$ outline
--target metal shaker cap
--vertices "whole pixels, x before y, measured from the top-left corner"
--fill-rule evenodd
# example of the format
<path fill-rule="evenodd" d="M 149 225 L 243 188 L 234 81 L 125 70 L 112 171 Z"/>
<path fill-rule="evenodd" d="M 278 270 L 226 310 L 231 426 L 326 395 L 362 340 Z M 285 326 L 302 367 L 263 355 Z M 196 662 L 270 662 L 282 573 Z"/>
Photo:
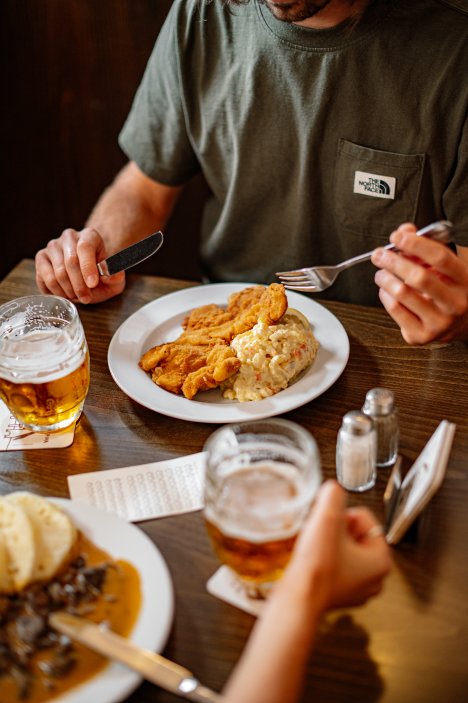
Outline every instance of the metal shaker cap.
<path fill-rule="evenodd" d="M 392 390 L 385 388 L 373 388 L 367 392 L 364 404 L 362 410 L 365 413 L 371 415 L 386 415 L 392 412 L 394 408 L 394 394 Z"/>
<path fill-rule="evenodd" d="M 342 423 L 342 428 L 348 433 L 352 435 L 365 435 L 369 433 L 373 430 L 373 424 L 371 419 L 361 411 L 357 410 L 353 410 L 344 415 Z"/>

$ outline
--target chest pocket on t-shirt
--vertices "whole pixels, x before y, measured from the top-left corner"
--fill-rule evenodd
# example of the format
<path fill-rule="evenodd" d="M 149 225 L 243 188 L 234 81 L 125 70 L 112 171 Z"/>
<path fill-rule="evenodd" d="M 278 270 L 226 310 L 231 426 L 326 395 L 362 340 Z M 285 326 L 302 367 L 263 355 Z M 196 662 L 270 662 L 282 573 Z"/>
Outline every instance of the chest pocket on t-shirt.
<path fill-rule="evenodd" d="M 350 232 L 360 235 L 382 237 L 387 239 L 390 232 L 403 222 L 415 220 L 425 160 L 425 154 L 403 154 L 373 149 L 358 145 L 341 138 L 338 145 L 334 187 L 336 214 L 340 224 Z"/>

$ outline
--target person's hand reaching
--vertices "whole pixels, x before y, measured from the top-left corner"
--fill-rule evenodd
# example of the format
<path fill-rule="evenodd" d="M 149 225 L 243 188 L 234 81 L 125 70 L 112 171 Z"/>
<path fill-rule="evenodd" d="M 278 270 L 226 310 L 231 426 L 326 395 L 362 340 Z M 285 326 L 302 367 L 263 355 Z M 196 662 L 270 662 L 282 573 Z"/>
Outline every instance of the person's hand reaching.
<path fill-rule="evenodd" d="M 310 516 L 301 532 L 284 578 L 278 588 L 291 588 L 302 591 L 302 596 L 312 597 L 323 611 L 331 608 L 360 605 L 380 591 L 384 580 L 391 567 L 392 561 L 390 551 L 378 522 L 373 514 L 365 507 L 346 509 L 346 493 L 335 481 L 328 481 L 321 488 Z"/>
<path fill-rule="evenodd" d="M 335 481 L 328 481 L 320 489 L 314 506 L 298 538 L 290 561 L 283 576 L 270 594 L 263 614 L 256 624 L 240 662 L 223 692 L 226 703 L 291 703 L 299 697 L 306 665 L 322 614 L 331 608 L 360 605 L 379 592 L 392 564 L 390 551 L 376 518 L 365 508 L 346 509 L 346 496 L 344 491 Z"/>

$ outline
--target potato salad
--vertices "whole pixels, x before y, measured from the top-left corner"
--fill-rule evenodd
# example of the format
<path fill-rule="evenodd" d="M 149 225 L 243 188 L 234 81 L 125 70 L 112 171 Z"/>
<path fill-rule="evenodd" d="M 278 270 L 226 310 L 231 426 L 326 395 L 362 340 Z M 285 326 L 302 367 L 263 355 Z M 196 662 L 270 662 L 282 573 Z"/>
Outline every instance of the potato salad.
<path fill-rule="evenodd" d="M 319 345 L 312 332 L 309 322 L 299 311 L 289 309 L 278 324 L 268 326 L 260 321 L 250 330 L 237 336 L 232 340 L 231 345 L 241 363 L 239 371 L 222 385 L 223 398 L 236 399 L 240 402 L 258 400 L 271 396 L 287 387 L 315 358 Z"/>

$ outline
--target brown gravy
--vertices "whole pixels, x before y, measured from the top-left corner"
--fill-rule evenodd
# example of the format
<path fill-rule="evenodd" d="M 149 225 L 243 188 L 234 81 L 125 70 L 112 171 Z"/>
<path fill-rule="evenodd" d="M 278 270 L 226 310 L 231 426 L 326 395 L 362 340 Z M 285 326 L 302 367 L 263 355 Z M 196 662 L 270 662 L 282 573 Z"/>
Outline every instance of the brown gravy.
<path fill-rule="evenodd" d="M 92 603 L 93 611 L 85 614 L 87 618 L 96 622 L 107 621 L 111 629 L 124 636 L 130 635 L 136 620 L 141 606 L 141 594 L 139 574 L 131 564 L 125 561 L 114 560 L 106 553 L 81 534 L 79 540 L 77 551 L 84 557 L 88 566 L 111 562 L 117 568 L 109 568 L 102 593 Z M 78 643 L 74 643 L 77 661 L 72 670 L 61 678 L 49 678 L 39 669 L 39 662 L 47 660 L 50 655 L 46 650 L 40 651 L 33 660 L 33 669 L 36 676 L 28 697 L 25 703 L 44 703 L 53 699 L 68 690 L 88 680 L 102 670 L 108 663 L 107 659 Z M 2 703 L 17 703 L 21 700 L 18 695 L 18 688 L 10 675 L 0 677 L 1 697 Z"/>

